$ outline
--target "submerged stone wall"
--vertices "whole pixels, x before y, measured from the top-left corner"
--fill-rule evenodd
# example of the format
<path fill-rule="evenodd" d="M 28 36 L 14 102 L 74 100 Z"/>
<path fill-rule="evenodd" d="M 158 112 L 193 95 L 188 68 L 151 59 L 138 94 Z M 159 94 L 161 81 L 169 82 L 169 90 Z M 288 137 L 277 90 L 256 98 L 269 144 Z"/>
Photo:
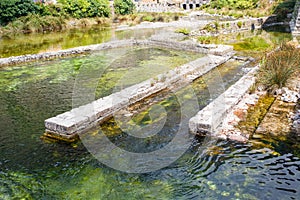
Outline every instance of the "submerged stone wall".
<path fill-rule="evenodd" d="M 73 139 L 78 137 L 78 134 L 86 132 L 89 129 L 104 121 L 113 115 L 117 111 L 142 100 L 143 99 L 167 89 L 172 88 L 176 85 L 183 87 L 187 83 L 208 72 L 226 61 L 233 55 L 229 53 L 228 55 L 222 56 L 208 55 L 169 71 L 166 73 L 158 75 L 156 78 L 147 80 L 141 83 L 132 86 L 118 92 L 97 100 L 89 104 L 76 108 L 52 118 L 45 120 L 46 134 L 49 137 L 72 141 Z"/>
<path fill-rule="evenodd" d="M 7 58 L 0 58 L 0 67 L 5 66 L 13 65 L 41 60 L 48 60 L 65 57 L 73 56 L 90 53 L 94 51 L 98 51 L 107 49 L 127 47 L 134 46 L 159 46 L 174 49 L 178 49 L 182 50 L 193 51 L 206 54 L 211 54 L 218 55 L 225 54 L 232 51 L 232 47 L 225 45 L 203 45 L 193 42 L 178 42 L 170 40 L 171 41 L 166 41 L 162 39 L 156 39 L 142 40 L 131 39 L 125 40 L 112 41 L 105 43 L 98 44 L 78 47 L 54 52 L 48 52 L 44 53 L 23 55 L 19 56 L 15 56 Z"/>

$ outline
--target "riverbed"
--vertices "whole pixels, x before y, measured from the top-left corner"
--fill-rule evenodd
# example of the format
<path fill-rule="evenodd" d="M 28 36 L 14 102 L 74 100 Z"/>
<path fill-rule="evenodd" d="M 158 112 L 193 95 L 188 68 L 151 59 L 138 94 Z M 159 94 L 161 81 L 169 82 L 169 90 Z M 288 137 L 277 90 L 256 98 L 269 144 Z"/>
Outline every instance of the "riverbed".
<path fill-rule="evenodd" d="M 72 109 L 72 95 L 74 82 L 83 58 L 67 58 L 56 61 L 38 62 L 3 68 L 0 71 L 0 153 L 0 199 L 132 199 L 279 199 L 300 199 L 300 159 L 299 146 L 292 137 L 280 138 L 256 137 L 251 139 L 249 143 L 240 143 L 232 141 L 224 141 L 211 138 L 194 138 L 191 146 L 177 161 L 166 167 L 157 171 L 141 174 L 130 174 L 114 170 L 102 164 L 92 156 L 81 142 L 69 144 L 39 139 L 44 131 L 44 120 L 48 118 Z M 130 151 L 143 152 L 163 147 L 173 138 L 176 132 L 179 119 L 178 105 L 175 98 L 171 96 L 157 103 L 164 106 L 169 114 L 168 122 L 154 141 L 145 140 L 141 141 L 132 141 L 128 136 L 115 127 L 113 121 L 105 125 L 110 140 Z M 220 93 L 238 80 L 247 71 L 239 62 L 230 62 L 216 69 L 223 80 L 223 88 L 218 91 Z M 204 107 L 218 94 L 210 95 L 206 84 L 213 78 L 208 76 L 195 80 L 192 85 L 197 95 L 199 108 Z M 254 32 L 245 34 L 245 38 L 260 37 L 268 43 L 277 43 L 291 36 L 280 33 Z M 83 37 L 99 39 L 87 39 L 86 44 L 97 43 L 114 38 L 114 33 L 105 29 L 104 33 L 99 35 L 91 33 L 75 39 L 74 46 L 82 45 Z M 49 42 L 47 46 L 26 48 L 15 54 L 35 53 L 46 50 L 60 48 L 57 42 Z M 239 34 L 238 38 L 228 39 L 226 43 L 235 44 L 244 47 L 240 42 L 244 40 L 244 36 Z M 101 88 L 107 81 L 103 80 L 97 93 L 98 98 L 112 92 Z M 179 55 L 178 51 L 169 53 L 161 50 L 151 52 L 154 56 L 163 52 L 168 55 Z M 11 39 L 11 53 L 21 43 L 18 39 L 15 44 Z M 24 36 L 24 41 L 30 38 L 36 42 L 40 36 Z M 128 31 L 123 38 L 129 38 L 138 33 Z M 148 117 L 142 117 L 139 123 L 151 123 Z M 119 74 L 109 71 L 108 79 L 115 78 Z M 139 37 L 143 37 L 149 33 L 139 32 Z M 188 98 L 183 89 L 179 93 Z M 152 30 L 149 35 L 154 33 L 162 30 Z M 238 49 L 244 54 L 249 50 Z M 151 59 L 154 63 L 163 62 Z M 28 51 L 25 49 L 32 49 L 37 52 Z M 64 48 L 74 47 L 66 45 Z M 10 49 L 5 46 L 1 49 Z"/>

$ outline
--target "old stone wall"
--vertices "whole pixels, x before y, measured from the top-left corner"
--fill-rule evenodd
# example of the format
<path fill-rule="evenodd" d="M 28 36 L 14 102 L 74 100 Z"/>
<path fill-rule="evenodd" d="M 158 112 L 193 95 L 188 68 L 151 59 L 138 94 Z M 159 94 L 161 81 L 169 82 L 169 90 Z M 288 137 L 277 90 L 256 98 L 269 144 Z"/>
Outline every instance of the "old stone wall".
<path fill-rule="evenodd" d="M 200 53 L 209 54 L 221 55 L 223 53 L 227 53 L 232 51 L 232 47 L 225 45 L 203 45 L 192 42 L 178 42 L 170 40 L 169 41 L 165 41 L 162 39 L 153 38 L 148 40 L 134 40 L 136 39 L 114 41 L 98 44 L 78 47 L 54 52 L 50 52 L 35 54 L 31 54 L 19 56 L 15 56 L 7 58 L 0 58 L 0 67 L 5 66 L 14 65 L 22 63 L 31 62 L 39 60 L 48 60 L 63 57 L 74 56 L 76 55 L 90 53 L 94 51 L 98 51 L 106 49 L 125 47 L 134 46 L 141 46 L 145 45 L 152 46 L 159 46 L 173 49 L 177 49 L 191 51 L 195 51 Z"/>
<path fill-rule="evenodd" d="M 212 102 L 207 106 L 197 113 L 194 117 L 189 120 L 189 126 L 191 133 L 198 135 L 205 135 L 209 134 L 213 135 L 217 132 L 217 128 L 221 125 L 226 116 L 231 110 L 239 102 L 249 89 L 255 82 L 255 78 L 254 75 L 258 68 L 259 67 L 255 67 L 238 81 Z"/>
<path fill-rule="evenodd" d="M 291 34 L 292 33 L 294 35 L 300 35 L 300 1 L 298 0 L 296 1 L 298 2 L 296 2 L 294 11 L 292 15 L 292 19 L 290 23 Z"/>
<path fill-rule="evenodd" d="M 52 118 L 45 120 L 46 133 L 48 137 L 61 138 L 65 140 L 71 140 L 87 130 L 104 121 L 113 115 L 113 113 L 123 108 L 133 104 L 147 97 L 160 92 L 166 89 L 176 86 L 184 86 L 186 82 L 188 82 L 208 72 L 212 69 L 227 61 L 231 57 L 231 53 L 227 56 L 220 56 L 210 55 L 203 57 L 184 65 L 178 67 L 163 74 L 158 75 L 157 77 L 129 87 L 121 91 L 99 99 L 89 104 L 76 108 Z"/>

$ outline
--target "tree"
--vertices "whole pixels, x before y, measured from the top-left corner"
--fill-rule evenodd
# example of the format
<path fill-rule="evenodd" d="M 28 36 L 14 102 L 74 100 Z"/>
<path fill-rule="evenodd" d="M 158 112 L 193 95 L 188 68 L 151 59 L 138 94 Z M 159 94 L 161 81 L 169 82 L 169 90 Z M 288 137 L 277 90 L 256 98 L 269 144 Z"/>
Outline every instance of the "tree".
<path fill-rule="evenodd" d="M 37 13 L 38 11 L 38 6 L 31 0 L 0 0 L 0 23 L 1 25 L 5 25 L 14 20 L 22 16 L 26 16 L 31 13 Z"/>
<path fill-rule="evenodd" d="M 124 15 L 133 13 L 133 12 L 135 8 L 135 6 L 133 2 L 131 1 L 133 0 L 116 0 L 114 1 L 114 5 L 115 13 L 117 14 Z"/>

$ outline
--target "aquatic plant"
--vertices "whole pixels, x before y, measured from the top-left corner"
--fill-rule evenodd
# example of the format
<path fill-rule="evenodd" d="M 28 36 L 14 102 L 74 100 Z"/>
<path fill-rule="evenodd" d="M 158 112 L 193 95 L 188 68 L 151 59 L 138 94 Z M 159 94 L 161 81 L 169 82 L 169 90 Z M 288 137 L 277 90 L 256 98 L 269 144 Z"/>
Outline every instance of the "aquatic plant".
<path fill-rule="evenodd" d="M 269 43 L 263 38 L 259 36 L 253 36 L 255 37 L 246 38 L 243 40 L 233 45 L 235 50 L 240 51 L 245 51 L 249 50 L 254 51 L 262 51 L 266 50 L 271 47 Z"/>
<path fill-rule="evenodd" d="M 266 95 L 259 98 L 258 102 L 253 106 L 251 106 L 248 108 L 246 116 L 238 123 L 237 128 L 239 128 L 243 134 L 248 135 L 252 135 L 255 131 L 271 106 L 275 99 L 273 96 Z"/>

